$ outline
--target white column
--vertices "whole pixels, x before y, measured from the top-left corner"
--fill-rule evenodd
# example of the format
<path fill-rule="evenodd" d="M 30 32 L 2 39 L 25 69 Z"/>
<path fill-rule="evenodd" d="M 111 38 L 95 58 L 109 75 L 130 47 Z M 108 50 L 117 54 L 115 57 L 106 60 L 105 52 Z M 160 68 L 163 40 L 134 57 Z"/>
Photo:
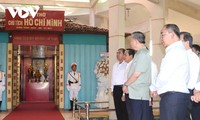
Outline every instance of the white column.
<path fill-rule="evenodd" d="M 152 41 L 152 48 L 151 46 L 152 57 L 153 61 L 157 64 L 158 68 L 160 68 L 161 60 L 163 57 L 165 52 L 164 48 L 161 43 L 160 36 L 160 32 L 163 27 L 164 23 L 164 19 L 163 18 L 159 18 L 157 19 L 151 19 L 150 24 L 151 25 L 150 30 L 150 41 Z"/>
<path fill-rule="evenodd" d="M 91 26 L 95 26 L 95 11 L 92 7 L 90 10 L 89 19 L 89 25 Z"/>
<path fill-rule="evenodd" d="M 107 1 L 109 2 L 109 70 L 110 68 L 109 75 L 110 79 L 108 80 L 111 80 L 112 68 L 113 65 L 116 61 L 116 51 L 120 48 L 124 48 L 125 46 L 125 36 L 124 38 L 125 30 L 125 15 L 124 0 L 111 0 Z M 110 94 L 109 101 L 110 101 L 109 104 L 110 109 L 114 109 L 113 98 Z M 115 112 L 110 112 L 110 119 L 116 119 L 116 117 Z"/>
<path fill-rule="evenodd" d="M 164 47 L 162 46 L 160 36 L 160 32 L 163 27 L 165 23 L 165 18 L 167 17 L 165 17 L 167 12 L 165 10 L 165 5 L 166 7 L 165 0 L 163 0 L 158 3 L 160 4 L 156 4 L 157 7 L 150 9 L 151 13 L 151 17 L 152 16 L 150 20 L 150 39 L 152 42 L 152 57 L 153 61 L 157 64 L 158 68 L 160 68 L 161 61 L 165 53 Z"/>

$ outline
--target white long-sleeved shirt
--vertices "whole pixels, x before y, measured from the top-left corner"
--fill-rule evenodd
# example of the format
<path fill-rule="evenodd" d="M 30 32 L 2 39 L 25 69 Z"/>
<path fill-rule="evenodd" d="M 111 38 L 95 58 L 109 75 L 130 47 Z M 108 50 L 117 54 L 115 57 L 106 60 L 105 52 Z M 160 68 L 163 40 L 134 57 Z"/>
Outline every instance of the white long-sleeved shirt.
<path fill-rule="evenodd" d="M 151 64 L 151 81 L 150 90 L 152 91 L 156 91 L 155 87 L 156 85 L 156 81 L 158 73 L 157 65 L 152 61 Z"/>
<path fill-rule="evenodd" d="M 197 81 L 197 84 L 195 86 L 195 90 L 196 90 L 200 91 L 200 65 L 199 68 L 199 73 Z M 199 60 L 200 60 L 200 59 L 199 58 Z"/>
<path fill-rule="evenodd" d="M 190 90 L 194 89 L 198 79 L 199 73 L 199 68 L 200 64 L 199 57 L 193 52 L 192 51 L 190 48 L 188 51 L 187 49 L 188 60 L 189 58 L 189 62 L 190 68 L 189 66 L 190 72 L 190 78 L 188 82 L 188 89 L 192 89 Z"/>
<path fill-rule="evenodd" d="M 158 93 L 158 94 L 162 94 L 171 91 L 186 93 L 189 93 L 187 86 L 189 78 L 189 62 L 187 54 L 185 48 L 182 43 L 183 42 L 179 41 L 172 44 L 166 48 L 166 54 L 162 61 L 159 74 L 158 75 L 156 82 L 156 89 Z"/>
<path fill-rule="evenodd" d="M 123 61 L 122 63 L 116 62 L 113 66 L 112 75 L 111 90 L 112 92 L 113 90 L 114 85 L 122 85 L 127 81 L 124 79 L 124 75 L 127 63 Z"/>
<path fill-rule="evenodd" d="M 127 63 L 124 75 L 124 81 L 127 81 L 128 79 L 128 73 L 131 65 L 133 61 L 133 59 L 128 63 Z"/>

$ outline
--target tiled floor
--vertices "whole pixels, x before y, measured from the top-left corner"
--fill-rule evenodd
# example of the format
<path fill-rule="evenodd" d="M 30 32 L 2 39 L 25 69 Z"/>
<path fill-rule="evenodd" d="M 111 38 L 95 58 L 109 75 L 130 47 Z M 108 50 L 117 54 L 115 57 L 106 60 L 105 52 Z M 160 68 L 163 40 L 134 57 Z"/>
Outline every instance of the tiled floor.
<path fill-rule="evenodd" d="M 65 119 L 65 120 L 78 120 L 78 117 L 76 113 L 75 119 L 73 119 L 72 115 L 72 111 L 62 110 L 60 110 L 61 113 Z M 92 112 L 91 111 L 90 116 L 93 116 L 98 117 L 96 116 L 100 117 L 104 116 L 108 116 L 110 114 L 107 112 Z M 7 111 L 9 112 L 0 112 L 0 120 L 3 120 L 4 117 L 8 115 L 11 111 Z M 159 111 L 157 110 L 155 110 L 154 113 L 154 115 L 157 115 L 155 116 L 159 115 Z M 81 115 L 84 116 L 85 116 L 85 114 Z M 156 118 L 155 120 L 157 120 Z"/>
<path fill-rule="evenodd" d="M 65 119 L 66 120 L 72 120 L 72 112 L 68 111 L 60 110 L 62 111 L 60 111 L 63 116 Z M 2 119 L 7 116 L 10 112 L 10 111 L 6 112 L 0 112 L 0 120 L 4 120 Z"/>
<path fill-rule="evenodd" d="M 65 119 L 66 120 L 73 120 L 72 113 L 72 111 L 62 110 L 60 110 L 61 113 Z M 7 111 L 9 112 L 0 112 L 0 120 L 3 120 L 4 117 L 8 115 L 11 111 Z M 95 115 L 95 116 L 99 115 L 97 116 L 101 115 L 100 116 L 104 115 L 102 116 L 108 115 L 108 112 L 97 112 L 95 113 L 91 113 L 91 115 Z M 77 120 L 78 116 L 77 118 L 77 113 L 74 120 Z"/>
<path fill-rule="evenodd" d="M 11 112 L 0 112 L 0 120 L 4 120 L 2 119 L 10 113 Z"/>
<path fill-rule="evenodd" d="M 60 110 L 61 113 L 65 119 L 66 120 L 73 120 L 72 113 L 72 111 L 62 110 Z"/>

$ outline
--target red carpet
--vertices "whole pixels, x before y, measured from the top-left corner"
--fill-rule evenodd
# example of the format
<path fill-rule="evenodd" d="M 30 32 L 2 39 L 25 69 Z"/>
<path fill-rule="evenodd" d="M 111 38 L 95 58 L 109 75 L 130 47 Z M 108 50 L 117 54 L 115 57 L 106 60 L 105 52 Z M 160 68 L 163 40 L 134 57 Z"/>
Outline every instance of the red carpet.
<path fill-rule="evenodd" d="M 63 116 L 61 114 L 57 108 L 55 104 L 56 103 L 50 102 L 24 102 L 26 103 L 22 103 L 7 116 L 2 120 L 64 120 Z"/>

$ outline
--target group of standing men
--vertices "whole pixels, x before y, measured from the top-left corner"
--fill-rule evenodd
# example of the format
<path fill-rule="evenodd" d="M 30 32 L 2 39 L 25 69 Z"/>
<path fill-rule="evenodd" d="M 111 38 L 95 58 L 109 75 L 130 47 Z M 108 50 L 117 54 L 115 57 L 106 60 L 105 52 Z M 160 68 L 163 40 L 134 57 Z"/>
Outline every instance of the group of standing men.
<path fill-rule="evenodd" d="M 199 58 L 192 50 L 192 45 L 193 39 L 190 33 L 186 32 L 180 32 L 178 26 L 174 24 L 166 24 L 162 29 L 160 38 L 162 43 L 165 48 L 166 54 L 162 60 L 159 73 L 157 75 L 157 68 L 155 64 L 151 59 L 148 49 L 145 45 L 145 36 L 141 31 L 134 32 L 129 36 L 130 40 L 130 44 L 132 49 L 118 49 L 117 56 L 118 62 L 114 64 L 112 74 L 112 84 L 111 88 L 114 99 L 116 114 L 118 120 L 153 120 L 152 104 L 152 98 L 156 97 L 159 95 L 161 99 L 160 102 L 160 120 L 190 120 L 192 116 L 192 120 L 196 120 L 200 119 L 200 106 L 198 102 L 200 101 L 200 90 L 199 73 L 200 63 Z M 198 51 L 200 49 L 194 48 Z"/>

